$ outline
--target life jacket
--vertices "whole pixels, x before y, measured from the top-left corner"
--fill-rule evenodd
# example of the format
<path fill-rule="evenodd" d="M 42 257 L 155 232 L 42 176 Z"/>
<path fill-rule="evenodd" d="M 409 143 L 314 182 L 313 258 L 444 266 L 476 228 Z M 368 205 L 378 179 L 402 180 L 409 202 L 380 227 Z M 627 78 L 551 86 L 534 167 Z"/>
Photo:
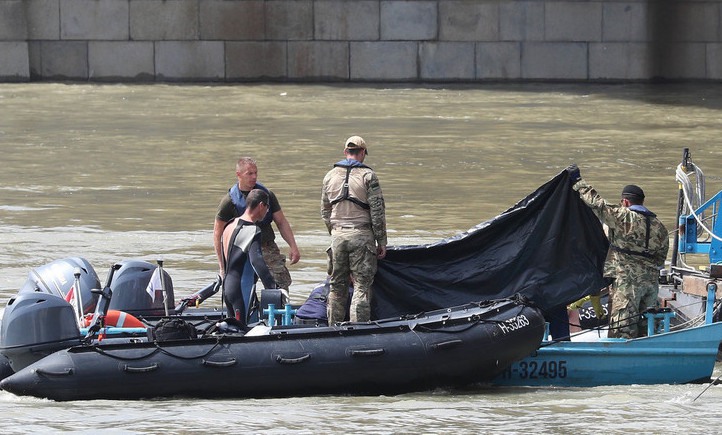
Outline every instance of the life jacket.
<path fill-rule="evenodd" d="M 355 168 L 370 168 L 357 160 L 349 159 L 345 159 L 334 164 L 334 167 L 342 167 L 346 168 L 346 174 L 345 179 L 340 196 L 330 201 L 332 206 L 344 200 L 350 201 L 366 210 L 370 210 L 370 205 L 357 198 L 350 196 L 349 181 L 351 170 Z"/>
<path fill-rule="evenodd" d="M 652 259 L 654 258 L 654 254 L 649 251 L 651 220 L 657 215 L 642 205 L 630 205 L 628 209 L 642 215 L 645 219 L 646 228 L 645 243 L 644 251 L 638 251 L 622 248 L 614 245 L 610 245 L 610 249 L 619 252 L 630 255 L 641 256 L 645 258 Z"/>
<path fill-rule="evenodd" d="M 247 206 L 245 195 L 243 195 L 236 182 L 229 190 L 229 195 L 234 205 L 239 217 L 244 213 Z M 256 183 L 253 189 L 260 189 L 266 192 L 269 196 L 269 206 L 266 215 L 258 223 L 262 225 L 269 225 L 273 220 L 270 205 L 270 191 L 260 183 Z"/>

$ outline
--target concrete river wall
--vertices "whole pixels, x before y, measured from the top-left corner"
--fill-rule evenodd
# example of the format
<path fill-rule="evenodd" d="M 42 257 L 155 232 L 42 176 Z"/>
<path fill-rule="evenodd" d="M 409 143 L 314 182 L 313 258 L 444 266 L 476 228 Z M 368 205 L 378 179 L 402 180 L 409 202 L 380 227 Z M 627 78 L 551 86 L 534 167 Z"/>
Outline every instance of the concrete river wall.
<path fill-rule="evenodd" d="M 722 80 L 722 8 L 717 0 L 267 0 L 0 0 L 0 81 L 134 81 L 157 82 L 189 81 L 220 82 L 259 81 L 411 82 L 551 81 L 650 81 L 659 79 L 705 81 Z"/>

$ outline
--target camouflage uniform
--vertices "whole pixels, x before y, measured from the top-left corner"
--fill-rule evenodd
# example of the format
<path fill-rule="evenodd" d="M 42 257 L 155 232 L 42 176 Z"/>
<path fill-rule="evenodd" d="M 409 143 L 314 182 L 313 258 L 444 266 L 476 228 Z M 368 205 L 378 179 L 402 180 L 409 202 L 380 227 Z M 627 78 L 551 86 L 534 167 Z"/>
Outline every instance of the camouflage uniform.
<path fill-rule="evenodd" d="M 286 266 L 286 256 L 282 254 L 278 246 L 272 239 L 270 242 L 262 241 L 261 248 L 263 257 L 279 288 L 289 290 L 292 280 L 289 270 Z"/>
<path fill-rule="evenodd" d="M 587 203 L 601 221 L 609 227 L 610 250 L 605 267 L 605 272 L 615 279 L 609 294 L 612 304 L 610 315 L 610 337 L 633 338 L 646 335 L 646 321 L 640 320 L 640 312 L 649 307 L 658 307 L 658 284 L 659 270 L 663 267 L 669 248 L 669 238 L 668 231 L 657 217 L 651 211 L 646 214 L 631 209 L 620 204 L 609 204 L 588 184 L 582 179 L 573 185 L 573 189 L 578 191 L 582 200 Z M 649 219 L 649 229 L 647 225 L 647 215 Z"/>
<path fill-rule="evenodd" d="M 332 238 L 331 250 L 332 274 L 328 305 L 328 314 L 329 324 L 344 321 L 349 284 L 349 273 L 354 277 L 354 288 L 349 316 L 351 321 L 370 321 L 370 307 L 371 287 L 377 268 L 377 253 L 376 246 L 386 246 L 387 241 L 384 199 L 377 176 L 371 168 L 352 160 L 346 160 L 340 162 L 327 173 L 323 181 L 321 215 Z M 344 184 L 348 173 L 348 190 L 344 191 Z M 360 204 L 367 204 L 368 208 Z"/>

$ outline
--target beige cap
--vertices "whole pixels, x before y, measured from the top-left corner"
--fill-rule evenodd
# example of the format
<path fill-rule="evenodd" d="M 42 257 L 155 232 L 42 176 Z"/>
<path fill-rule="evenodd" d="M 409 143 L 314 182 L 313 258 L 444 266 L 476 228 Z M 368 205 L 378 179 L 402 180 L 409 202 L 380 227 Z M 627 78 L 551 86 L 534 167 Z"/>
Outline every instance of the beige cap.
<path fill-rule="evenodd" d="M 368 155 L 368 151 L 366 143 L 362 137 L 354 135 L 350 137 L 345 141 L 345 145 L 344 150 L 349 149 L 357 149 L 361 148 L 365 150 Z"/>

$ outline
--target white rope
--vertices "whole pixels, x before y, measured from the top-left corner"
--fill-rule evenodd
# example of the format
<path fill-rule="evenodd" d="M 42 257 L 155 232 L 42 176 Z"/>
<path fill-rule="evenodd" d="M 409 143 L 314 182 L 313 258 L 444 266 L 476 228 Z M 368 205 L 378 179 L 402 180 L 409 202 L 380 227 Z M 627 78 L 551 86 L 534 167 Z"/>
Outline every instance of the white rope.
<path fill-rule="evenodd" d="M 693 164 L 697 181 L 695 195 L 690 199 L 692 187 L 688 176 L 681 164 L 677 166 L 676 175 L 676 180 L 681 184 L 686 207 L 694 217 L 698 225 L 708 234 L 714 239 L 722 242 L 722 237 L 715 235 L 703 222 L 704 218 L 697 215 L 695 211 L 701 204 L 700 203 L 704 198 L 704 175 L 701 170 Z M 697 202 L 696 208 L 693 202 Z"/>

